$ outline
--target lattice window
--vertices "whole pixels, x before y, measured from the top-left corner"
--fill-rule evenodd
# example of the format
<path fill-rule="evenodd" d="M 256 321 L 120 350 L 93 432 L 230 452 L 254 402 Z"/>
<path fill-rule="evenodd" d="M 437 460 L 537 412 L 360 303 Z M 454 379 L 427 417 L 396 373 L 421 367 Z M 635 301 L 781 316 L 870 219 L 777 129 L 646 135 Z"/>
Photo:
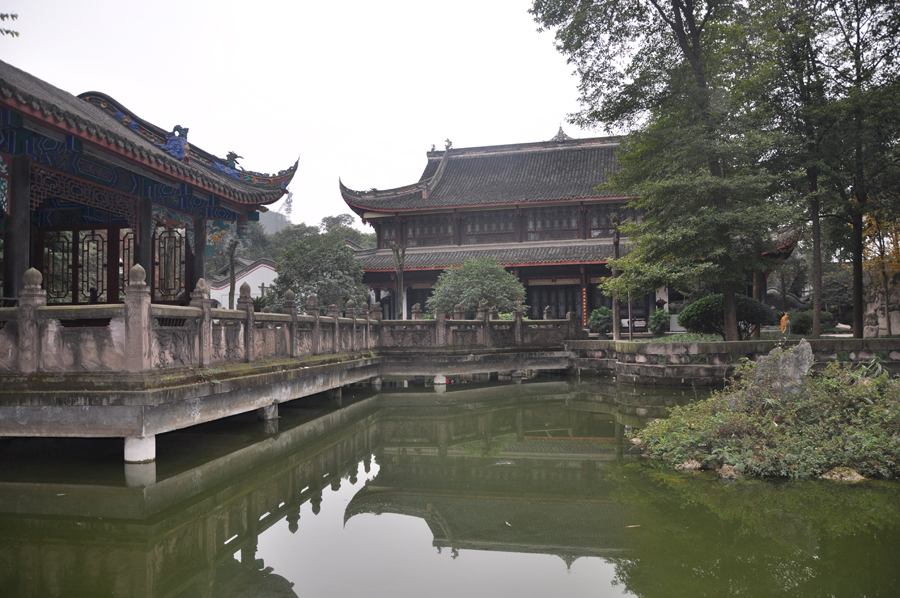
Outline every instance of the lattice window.
<path fill-rule="evenodd" d="M 170 302 L 185 300 L 187 296 L 186 285 L 187 278 L 186 237 L 183 229 L 165 228 L 157 228 L 154 237 L 153 243 L 155 263 L 152 294 L 154 300 Z"/>
<path fill-rule="evenodd" d="M 120 249 L 119 270 L 120 297 L 124 295 L 131 269 L 134 265 L 134 248 L 135 244 L 134 237 L 134 232 L 130 229 L 120 229 L 119 235 L 120 235 L 119 245 Z"/>
<path fill-rule="evenodd" d="M 576 207 L 561 207 L 557 208 L 543 208 L 526 210 L 525 225 L 526 231 L 525 240 L 530 241 L 557 239 L 571 239 L 579 237 L 579 214 Z"/>
<path fill-rule="evenodd" d="M 464 216 L 463 225 L 463 244 L 478 244 L 508 242 L 516 241 L 515 213 L 511 210 L 504 211 L 482 212 L 469 213 Z"/>
<path fill-rule="evenodd" d="M 590 238 L 609 238 L 613 236 L 612 214 L 618 214 L 620 223 L 629 222 L 635 222 L 640 220 L 640 215 L 636 209 L 625 206 L 627 204 L 605 204 L 590 206 L 588 213 L 588 219 L 590 234 Z"/>
<path fill-rule="evenodd" d="M 78 230 L 78 303 L 89 303 L 106 302 L 107 294 L 108 251 L 107 236 L 107 230 Z"/>
<path fill-rule="evenodd" d="M 43 266 L 44 286 L 47 293 L 48 303 L 72 303 L 73 273 L 73 238 L 76 231 L 64 230 L 62 231 L 50 231 L 44 234 L 44 262 Z"/>
<path fill-rule="evenodd" d="M 391 245 L 399 242 L 398 227 L 397 223 L 393 221 L 381 223 L 382 248 L 389 248 Z"/>
<path fill-rule="evenodd" d="M 416 246 L 449 245 L 454 243 L 454 231 L 452 217 L 448 216 L 426 216 L 424 217 L 412 217 L 406 220 L 406 245 L 412 247 Z"/>

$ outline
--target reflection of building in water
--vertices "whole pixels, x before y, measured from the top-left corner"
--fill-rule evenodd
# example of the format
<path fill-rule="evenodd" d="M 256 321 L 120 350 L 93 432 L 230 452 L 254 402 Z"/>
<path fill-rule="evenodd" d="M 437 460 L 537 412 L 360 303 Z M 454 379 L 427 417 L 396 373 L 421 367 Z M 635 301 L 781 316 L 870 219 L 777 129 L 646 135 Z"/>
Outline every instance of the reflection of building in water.
<path fill-rule="evenodd" d="M 410 392 L 383 396 L 380 426 L 383 443 L 378 454 L 379 473 L 349 503 L 344 520 L 366 513 L 394 513 L 423 518 L 434 536 L 433 545 L 440 549 L 449 548 L 455 559 L 461 549 L 557 554 L 570 566 L 577 557 L 616 555 L 627 548 L 628 507 L 609 500 L 610 484 L 604 480 L 605 464 L 622 458 L 620 439 L 623 426 L 615 421 L 615 396 L 596 395 L 596 388 L 562 382 L 521 387 L 525 395 L 514 396 L 517 387 L 455 390 L 423 407 L 424 396 Z M 607 414 L 595 408 L 613 403 Z"/>
<path fill-rule="evenodd" d="M 382 471 L 349 505 L 344 517 L 370 512 L 399 512 L 424 518 L 433 531 L 435 546 L 557 554 L 568 561 L 583 555 L 609 555 L 625 548 L 626 509 L 609 501 L 604 465 L 620 456 L 612 439 L 621 435 L 623 424 L 617 421 L 615 388 L 565 382 L 538 382 L 498 386 L 458 385 L 441 394 L 414 388 L 386 392 L 336 411 L 285 409 L 278 434 L 232 420 L 161 437 L 157 475 L 143 484 L 129 486 L 122 480 L 117 448 L 111 451 L 114 476 L 106 483 L 86 480 L 83 468 L 64 473 L 55 458 L 50 475 L 29 466 L 29 451 L 42 440 L 22 439 L 7 442 L 0 468 L 0 586 L 3 596 L 99 595 L 141 597 L 290 595 L 287 582 L 257 557 L 257 538 L 269 528 L 283 523 L 294 533 L 300 528 L 300 506 L 308 501 L 318 514 L 327 488 L 339 489 L 344 480 L 356 484 L 360 461 L 368 474 L 373 453 Z"/>
<path fill-rule="evenodd" d="M 100 595 L 122 597 L 200 596 L 231 597 L 293 596 L 289 583 L 256 558 L 258 536 L 284 519 L 292 532 L 298 531 L 300 506 L 309 500 L 317 514 L 326 487 L 339 488 L 343 477 L 355 484 L 360 460 L 368 471 L 376 433 L 375 401 L 371 399 L 286 430 L 195 467 L 180 471 L 142 488 L 0 481 L 0 586 L 3 596 L 47 596 Z"/>

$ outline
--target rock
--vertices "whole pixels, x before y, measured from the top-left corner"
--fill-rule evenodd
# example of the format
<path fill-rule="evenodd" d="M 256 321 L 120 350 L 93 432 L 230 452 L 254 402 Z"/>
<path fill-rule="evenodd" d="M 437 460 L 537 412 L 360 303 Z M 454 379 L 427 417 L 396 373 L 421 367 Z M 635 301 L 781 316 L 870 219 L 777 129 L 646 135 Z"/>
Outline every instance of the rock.
<path fill-rule="evenodd" d="M 757 360 L 753 375 L 754 381 L 771 386 L 775 391 L 785 394 L 791 394 L 796 392 L 801 388 L 803 378 L 814 362 L 814 356 L 811 348 L 806 339 L 802 339 L 796 346 L 786 351 L 777 348 L 768 354 Z"/>
<path fill-rule="evenodd" d="M 641 439 L 636 437 L 630 440 L 631 443 L 637 445 L 637 444 L 641 444 Z"/>
<path fill-rule="evenodd" d="M 675 466 L 675 471 L 696 471 L 702 469 L 702 464 L 694 459 L 689 459 L 684 462 Z"/>
<path fill-rule="evenodd" d="M 731 480 L 736 479 L 739 474 L 737 472 L 732 465 L 725 464 L 721 468 L 717 470 L 718 477 L 722 479 Z"/>
<path fill-rule="evenodd" d="M 835 467 L 819 477 L 822 479 L 838 482 L 851 483 L 856 483 L 867 479 L 854 470 L 848 467 Z"/>

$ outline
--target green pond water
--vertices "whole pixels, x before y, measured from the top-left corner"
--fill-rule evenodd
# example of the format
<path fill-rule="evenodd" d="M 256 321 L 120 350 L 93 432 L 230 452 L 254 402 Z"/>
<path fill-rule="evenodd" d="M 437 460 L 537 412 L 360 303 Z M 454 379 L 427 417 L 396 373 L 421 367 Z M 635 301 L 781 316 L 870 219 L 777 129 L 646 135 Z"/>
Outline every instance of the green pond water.
<path fill-rule="evenodd" d="M 120 440 L 10 439 L 0 440 L 0 597 L 91 596 L 151 597 L 458 596 L 826 597 L 900 596 L 900 483 L 868 482 L 850 486 L 821 482 L 718 481 L 713 474 L 674 474 L 631 454 L 628 437 L 649 418 L 664 417 L 668 407 L 701 398 L 691 390 L 651 389 L 541 377 L 518 384 L 508 381 L 455 383 L 442 393 L 414 381 L 390 385 L 377 394 L 364 388 L 344 390 L 343 409 L 323 400 L 305 399 L 282 407 L 277 427 L 258 421 L 250 414 L 157 437 L 157 464 L 125 470 Z"/>

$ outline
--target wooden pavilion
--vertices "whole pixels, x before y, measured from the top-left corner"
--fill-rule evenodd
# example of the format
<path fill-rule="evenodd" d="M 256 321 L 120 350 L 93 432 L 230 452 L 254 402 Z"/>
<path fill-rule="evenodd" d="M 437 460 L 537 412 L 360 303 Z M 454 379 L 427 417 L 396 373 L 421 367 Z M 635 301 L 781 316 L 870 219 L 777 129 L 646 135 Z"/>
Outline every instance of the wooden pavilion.
<path fill-rule="evenodd" d="M 90 91 L 76 97 L 4 62 L 0 62 L 0 225 L 3 237 L 2 296 L 13 303 L 22 290 L 24 273 L 32 266 L 41 272 L 49 304 L 121 303 L 131 266 L 138 263 L 146 270 L 154 303 L 187 304 L 198 279 L 203 276 L 207 253 L 235 221 L 239 236 L 246 233 L 247 224 L 285 193 L 298 165 L 272 175 L 245 171 L 237 165 L 234 151 L 225 160 L 188 143 L 188 129 L 177 125 L 170 131 L 145 121 L 105 94 Z"/>

